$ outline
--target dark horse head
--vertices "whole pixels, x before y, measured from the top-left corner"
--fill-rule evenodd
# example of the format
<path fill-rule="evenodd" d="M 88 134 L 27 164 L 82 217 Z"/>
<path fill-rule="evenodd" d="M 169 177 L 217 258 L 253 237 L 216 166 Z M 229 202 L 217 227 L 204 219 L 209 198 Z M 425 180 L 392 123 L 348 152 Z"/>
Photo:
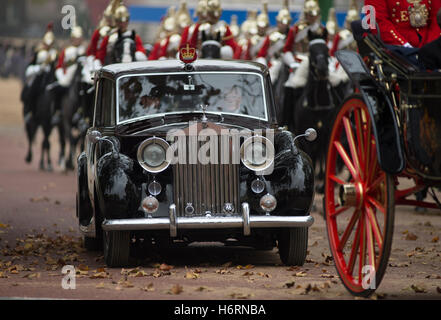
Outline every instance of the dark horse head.
<path fill-rule="evenodd" d="M 327 80 L 329 73 L 328 69 L 329 57 L 329 49 L 326 42 L 328 34 L 325 27 L 320 33 L 309 30 L 308 32 L 309 48 L 309 63 L 310 75 L 316 80 Z"/>
<path fill-rule="evenodd" d="M 105 64 L 119 63 L 123 62 L 123 56 L 128 54 L 131 58 L 131 61 L 135 61 L 135 53 L 136 49 L 135 38 L 135 32 L 133 31 L 129 33 L 123 33 L 120 31 L 118 31 L 118 37 L 114 45 L 110 56 L 110 60 Z"/>
<path fill-rule="evenodd" d="M 215 37 L 206 34 L 205 31 L 202 31 L 201 57 L 201 58 L 205 58 L 218 59 L 221 57 L 221 36 L 220 32 L 217 32 Z"/>

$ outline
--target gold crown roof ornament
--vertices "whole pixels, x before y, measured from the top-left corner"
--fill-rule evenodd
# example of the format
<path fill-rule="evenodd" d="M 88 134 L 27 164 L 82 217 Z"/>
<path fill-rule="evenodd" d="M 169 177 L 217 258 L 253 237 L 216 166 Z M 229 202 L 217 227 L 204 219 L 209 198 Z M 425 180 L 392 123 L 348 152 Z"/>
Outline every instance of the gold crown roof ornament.
<path fill-rule="evenodd" d="M 191 16 L 187 7 L 187 2 L 184 0 L 182 0 L 178 11 L 176 14 L 176 18 L 178 26 L 182 29 L 192 24 L 193 21 L 192 20 Z"/>
<path fill-rule="evenodd" d="M 217 18 L 220 18 L 222 11 L 220 0 L 207 0 L 207 14 L 211 15 Z"/>
<path fill-rule="evenodd" d="M 257 17 L 257 26 L 261 28 L 265 28 L 269 27 L 269 23 L 268 8 L 268 2 L 266 1 L 263 2 L 263 7 L 261 12 Z"/>
<path fill-rule="evenodd" d="M 320 8 L 318 2 L 315 0 L 306 0 L 304 4 L 303 13 L 306 14 L 310 15 L 315 17 L 316 16 L 320 15 Z"/>
<path fill-rule="evenodd" d="M 279 11 L 277 16 L 276 17 L 276 21 L 279 23 L 286 24 L 290 24 L 292 20 L 291 14 L 290 13 L 288 4 L 288 0 L 284 0 L 283 6 L 281 10 Z"/>
<path fill-rule="evenodd" d="M 119 22 L 128 22 L 130 18 L 130 14 L 127 8 L 124 4 L 122 0 L 121 0 L 118 6 L 115 10 L 114 15 L 115 20 Z"/>
<path fill-rule="evenodd" d="M 352 22 L 360 19 L 359 11 L 356 2 L 356 0 L 349 0 L 351 1 L 350 6 L 345 19 L 345 24 L 346 28 L 350 28 L 351 21 Z"/>
<path fill-rule="evenodd" d="M 44 34 L 42 42 L 46 45 L 48 46 L 52 46 L 54 44 L 55 40 L 55 36 L 53 32 L 53 24 L 52 22 L 48 24 L 46 29 L 46 33 Z"/>
<path fill-rule="evenodd" d="M 333 7 L 329 9 L 328 17 L 328 21 L 326 23 L 326 28 L 328 32 L 328 34 L 332 36 L 336 34 L 338 31 L 338 25 L 337 21 L 335 7 L 334 9 Z"/>

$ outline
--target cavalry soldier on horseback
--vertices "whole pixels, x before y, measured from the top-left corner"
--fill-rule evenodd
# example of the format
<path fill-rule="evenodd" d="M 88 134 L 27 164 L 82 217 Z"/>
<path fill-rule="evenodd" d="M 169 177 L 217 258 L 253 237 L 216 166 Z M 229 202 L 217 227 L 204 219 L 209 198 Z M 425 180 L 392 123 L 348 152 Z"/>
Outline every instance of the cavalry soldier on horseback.
<path fill-rule="evenodd" d="M 365 5 L 372 5 L 375 9 L 375 20 L 378 26 L 381 38 L 386 44 L 418 48 L 436 39 L 440 36 L 440 29 L 437 23 L 436 18 L 437 13 L 441 6 L 441 1 L 437 0 L 365 0 Z"/>
<path fill-rule="evenodd" d="M 289 1 L 285 0 L 282 9 L 278 13 L 276 17 L 277 26 L 275 30 L 271 31 L 265 38 L 259 49 L 255 58 L 256 61 L 269 66 L 270 68 L 271 78 L 273 83 L 277 80 L 281 66 L 281 61 L 280 61 L 282 50 L 284 46 L 286 37 L 287 36 L 292 19 L 288 6 L 288 2 Z"/>
<path fill-rule="evenodd" d="M 233 58 L 234 52 L 236 49 L 237 44 L 234 38 L 234 36 L 226 22 L 220 19 L 222 11 L 220 0 L 206 0 L 206 18 L 205 22 L 196 26 L 189 41 L 190 46 L 197 44 L 203 39 L 203 34 L 210 39 L 214 39 L 218 36 L 220 36 L 221 47 L 220 52 L 220 58 Z M 199 44 L 196 48 L 200 48 Z"/>
<path fill-rule="evenodd" d="M 250 54 L 253 59 L 256 58 L 258 53 L 266 40 L 268 33 L 270 25 L 268 13 L 268 4 L 265 0 L 263 3 L 263 8 L 261 12 L 257 17 L 257 34 L 253 35 L 251 39 L 251 43 Z"/>
<path fill-rule="evenodd" d="M 337 33 L 336 34 L 333 40 L 330 52 L 330 56 L 334 56 L 335 52 L 339 50 L 346 49 L 357 50 L 357 45 L 353 36 L 351 29 L 351 22 L 361 19 L 359 13 L 355 0 L 352 0 L 351 5 L 347 13 L 344 24 L 344 28 Z"/>
<path fill-rule="evenodd" d="M 45 33 L 41 42 L 36 49 L 34 56 L 32 60 L 26 69 L 25 74 L 25 83 L 21 95 L 21 99 L 25 105 L 24 115 L 25 117 L 25 122 L 28 122 L 35 111 L 33 108 L 36 104 L 27 102 L 33 102 L 33 93 L 30 87 L 34 87 L 34 82 L 38 75 L 50 72 L 53 68 L 58 55 L 58 53 L 55 47 L 55 37 L 53 31 L 53 24 L 49 23 Z M 31 106 L 31 108 L 27 107 Z"/>
<path fill-rule="evenodd" d="M 114 63 L 123 63 L 135 61 L 142 61 L 147 60 L 146 52 L 141 39 L 134 30 L 129 30 L 128 27 L 130 16 L 129 12 L 126 6 L 120 1 L 119 5 L 115 10 L 114 16 L 116 27 L 115 31 L 109 35 L 105 36 L 99 49 L 97 52 L 96 57 L 100 60 L 103 65 Z"/>
<path fill-rule="evenodd" d="M 234 53 L 234 59 L 248 60 L 252 60 L 251 51 L 252 43 L 252 39 L 257 33 L 257 10 L 250 10 L 247 15 L 247 19 L 242 23 L 240 36 L 238 39 L 235 52 Z"/>
<path fill-rule="evenodd" d="M 290 28 L 283 50 L 283 60 L 290 68 L 294 70 L 307 52 L 309 43 L 308 38 L 308 33 L 310 32 L 319 36 L 327 32 L 325 27 L 320 22 L 320 9 L 316 0 L 307 0 L 304 5 L 303 12 L 303 17 L 294 25 Z"/>
<path fill-rule="evenodd" d="M 200 25 L 206 23 L 207 13 L 207 0 L 199 0 L 194 13 L 197 18 L 197 22 L 194 23 L 188 26 L 183 29 L 181 35 L 181 39 L 179 47 L 184 47 L 188 42 L 190 46 L 195 48 L 198 47 L 198 32 Z"/>
<path fill-rule="evenodd" d="M 163 28 L 165 36 L 161 41 L 161 47 L 158 59 L 177 58 L 179 48 L 181 41 L 181 36 L 182 32 L 190 26 L 192 22 L 192 20 L 187 8 L 186 2 L 182 0 L 179 10 L 175 13 L 174 7 L 170 7 L 168 16 L 163 23 Z"/>
<path fill-rule="evenodd" d="M 61 101 L 71 85 L 72 85 L 73 79 L 78 67 L 77 63 L 79 58 L 85 55 L 86 49 L 83 43 L 83 29 L 79 26 L 74 26 L 71 32 L 70 44 L 61 51 L 55 71 L 56 81 L 48 86 L 48 89 L 53 91 L 54 97 L 54 114 L 52 120 L 52 124 L 58 124 L 60 120 L 60 113 Z"/>

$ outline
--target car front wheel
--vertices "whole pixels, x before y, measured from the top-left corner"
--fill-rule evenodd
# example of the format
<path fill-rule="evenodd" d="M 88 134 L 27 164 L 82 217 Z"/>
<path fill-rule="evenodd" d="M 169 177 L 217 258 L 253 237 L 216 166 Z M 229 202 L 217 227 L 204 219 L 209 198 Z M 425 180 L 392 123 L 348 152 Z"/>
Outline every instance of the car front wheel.
<path fill-rule="evenodd" d="M 298 227 L 296 228 L 285 228 L 281 231 L 279 236 L 278 243 L 279 254 L 282 262 L 286 265 L 302 266 L 306 260 L 308 241 L 308 227 Z"/>
<path fill-rule="evenodd" d="M 104 231 L 103 236 L 104 257 L 107 267 L 121 267 L 129 265 L 130 240 L 130 231 Z"/>

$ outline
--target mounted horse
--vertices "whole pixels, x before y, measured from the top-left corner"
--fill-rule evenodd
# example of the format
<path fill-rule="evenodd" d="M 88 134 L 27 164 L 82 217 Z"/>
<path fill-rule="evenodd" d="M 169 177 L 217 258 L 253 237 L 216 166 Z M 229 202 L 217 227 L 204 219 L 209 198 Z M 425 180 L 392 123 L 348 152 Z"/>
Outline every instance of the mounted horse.
<path fill-rule="evenodd" d="M 33 155 L 32 150 L 32 144 L 35 138 L 36 132 L 40 126 L 43 132 L 43 137 L 40 162 L 40 169 L 51 171 L 53 169 L 50 157 L 50 143 L 49 139 L 52 129 L 51 119 L 52 109 L 52 102 L 51 95 L 45 89 L 48 84 L 53 82 L 55 78 L 54 73 L 54 65 L 41 63 L 28 66 L 26 73 L 27 77 L 21 95 L 21 100 L 23 103 L 23 113 L 26 133 L 28 141 L 28 151 L 25 160 L 29 164 L 32 160 Z M 36 56 L 43 55 L 46 52 L 41 52 Z M 46 166 L 45 163 L 45 155 L 46 157 Z"/>
<path fill-rule="evenodd" d="M 299 66 L 286 82 L 285 101 L 283 108 L 283 116 L 288 122 L 289 129 L 297 134 L 304 132 L 309 127 L 315 128 L 318 134 L 317 140 L 313 143 L 304 143 L 300 141 L 301 147 L 311 158 L 314 164 L 319 166 L 318 179 L 323 179 L 324 175 L 324 163 L 326 154 L 326 150 L 331 122 L 334 117 L 335 109 L 340 103 L 350 92 L 350 88 L 347 75 L 341 67 L 329 55 L 329 50 L 326 41 L 327 33 L 318 34 L 308 31 L 309 47 L 309 56 L 302 61 Z M 321 192 L 322 186 L 318 186 L 317 190 Z"/>

